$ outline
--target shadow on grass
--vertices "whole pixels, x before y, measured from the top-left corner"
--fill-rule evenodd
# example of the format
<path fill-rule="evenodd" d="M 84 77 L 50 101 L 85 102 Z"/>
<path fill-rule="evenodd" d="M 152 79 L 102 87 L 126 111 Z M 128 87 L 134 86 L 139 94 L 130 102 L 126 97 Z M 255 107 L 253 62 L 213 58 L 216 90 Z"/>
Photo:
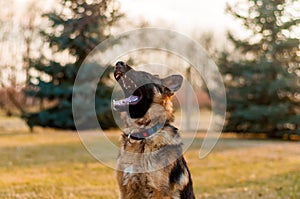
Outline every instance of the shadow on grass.
<path fill-rule="evenodd" d="M 221 151 L 232 150 L 236 149 L 237 150 L 245 148 L 253 148 L 263 146 L 270 144 L 282 144 L 295 143 L 293 142 L 284 140 L 280 140 L 276 139 L 275 140 L 271 139 L 251 138 L 230 137 L 224 137 L 222 135 L 213 149 L 213 152 L 217 152 Z M 191 146 L 190 145 L 189 150 L 200 150 L 201 147 L 204 139 L 202 138 L 195 138 Z"/>
<path fill-rule="evenodd" d="M 4 146 L 0 147 L 0 166 L 7 166 L 12 165 L 21 167 L 25 167 L 33 165 L 40 165 L 49 163 L 70 162 L 80 162 L 84 163 L 89 162 L 96 162 L 98 161 L 91 155 L 80 141 L 79 139 L 67 140 L 60 140 L 60 133 L 52 133 L 54 134 L 49 133 L 24 136 L 22 135 L 13 137 L 7 136 L 4 142 L 8 142 L 12 139 L 20 139 L 12 146 Z M 218 140 L 218 142 L 212 152 L 222 152 L 230 150 L 236 150 L 261 147 L 268 145 L 275 145 L 287 143 L 287 144 L 292 143 L 288 141 L 276 140 L 254 139 L 230 138 L 226 137 Z M 99 153 L 105 154 L 107 159 L 104 160 L 107 161 L 114 162 L 117 158 L 117 153 L 115 152 L 109 151 L 109 147 L 106 147 L 108 141 L 104 139 L 98 140 L 93 140 L 93 136 L 91 136 L 91 140 L 89 144 L 91 144 L 93 148 L 99 148 Z M 196 138 L 188 149 L 188 151 L 199 151 L 203 142 L 203 138 Z M 109 136 L 112 143 L 118 146 L 118 135 L 114 134 L 114 136 Z M 64 139 L 69 136 L 67 132 L 63 134 Z M 23 143 L 28 142 L 32 142 L 28 145 L 24 145 Z M 47 139 L 52 139 L 46 144 Z M 71 135 L 76 138 L 76 135 Z M 42 139 L 42 142 L 38 139 Z"/>
<path fill-rule="evenodd" d="M 6 147 L 0 147 L 0 154 L 1 158 L 0 162 L 0 166 L 10 166 L 25 167 L 35 165 L 41 165 L 49 163 L 70 162 L 84 162 L 82 163 L 90 162 L 94 162 L 96 161 L 88 152 L 81 143 L 68 143 L 64 144 L 47 144 L 28 146 Z"/>

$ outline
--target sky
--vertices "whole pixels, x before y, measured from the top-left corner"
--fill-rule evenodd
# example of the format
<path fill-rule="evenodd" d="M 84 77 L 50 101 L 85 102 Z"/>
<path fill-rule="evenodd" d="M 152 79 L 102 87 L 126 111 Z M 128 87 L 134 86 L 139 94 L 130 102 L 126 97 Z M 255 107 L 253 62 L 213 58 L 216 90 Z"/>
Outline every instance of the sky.
<path fill-rule="evenodd" d="M 136 0 L 118 0 L 120 3 L 121 12 L 122 10 L 130 20 L 137 21 L 141 19 L 150 22 L 151 26 L 162 27 L 167 27 L 173 30 L 188 34 L 196 30 L 205 32 L 211 30 L 219 34 L 224 34 L 224 30 L 230 26 L 233 29 L 239 29 L 234 24 L 232 18 L 224 14 L 226 0 L 211 0 L 207 1 L 203 0 Z M 21 9 L 25 7 L 24 5 L 31 0 L 15 0 L 17 6 Z M 44 5 L 51 6 L 51 2 L 55 0 L 44 0 Z M 237 0 L 231 0 L 232 2 Z"/>
<path fill-rule="evenodd" d="M 227 15 L 224 13 L 226 2 L 234 3 L 242 0 L 115 0 L 120 3 L 121 10 L 125 13 L 130 20 L 137 21 L 142 19 L 149 22 L 153 26 L 167 26 L 172 29 L 184 33 L 190 33 L 196 29 L 204 32 L 210 30 L 217 32 L 219 34 L 224 34 L 225 29 L 230 29 L 235 32 L 242 34 L 240 24 L 235 21 L 232 17 Z M 28 1 L 41 1 L 39 0 L 13 0 L 16 2 L 16 6 L 21 10 Z M 43 4 L 47 7 L 51 7 L 51 3 L 56 0 L 43 0 Z M 300 10 L 300 0 L 296 5 Z"/>
<path fill-rule="evenodd" d="M 205 32 L 213 32 L 216 38 L 222 40 L 226 38 L 226 31 L 229 30 L 234 33 L 243 37 L 247 34 L 241 26 L 241 24 L 231 16 L 225 14 L 226 3 L 234 4 L 235 2 L 244 0 L 119 0 L 121 5 L 121 10 L 125 12 L 128 17 L 133 20 L 139 19 L 143 19 L 150 22 L 150 25 L 158 27 L 167 27 L 173 30 L 193 36 L 194 31 L 202 33 Z M 295 1 L 293 7 L 298 13 L 293 14 L 300 17 L 300 1 Z M 300 26 L 294 30 L 293 36 L 298 37 L 300 36 Z"/>
<path fill-rule="evenodd" d="M 230 18 L 224 14 L 224 10 L 226 1 L 224 0 L 211 0 L 207 1 L 201 0 L 146 0 L 120 0 L 121 8 L 130 18 L 134 19 L 138 19 L 143 18 L 146 20 L 151 22 L 151 24 L 159 24 L 159 22 L 164 22 L 169 24 L 177 30 L 182 30 L 183 32 L 190 31 L 197 27 L 204 29 L 211 28 L 217 30 L 223 30 L 227 25 L 229 21 L 230 24 Z"/>

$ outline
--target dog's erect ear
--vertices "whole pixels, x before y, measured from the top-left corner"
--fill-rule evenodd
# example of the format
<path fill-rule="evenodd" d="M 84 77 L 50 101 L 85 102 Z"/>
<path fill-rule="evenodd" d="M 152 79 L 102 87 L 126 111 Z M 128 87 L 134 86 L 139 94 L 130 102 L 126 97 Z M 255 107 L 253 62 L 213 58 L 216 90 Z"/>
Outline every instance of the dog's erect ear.
<path fill-rule="evenodd" d="M 180 75 L 173 75 L 169 76 L 161 80 L 162 81 L 162 85 L 166 87 L 173 93 L 180 89 L 181 85 L 182 85 L 183 77 Z"/>

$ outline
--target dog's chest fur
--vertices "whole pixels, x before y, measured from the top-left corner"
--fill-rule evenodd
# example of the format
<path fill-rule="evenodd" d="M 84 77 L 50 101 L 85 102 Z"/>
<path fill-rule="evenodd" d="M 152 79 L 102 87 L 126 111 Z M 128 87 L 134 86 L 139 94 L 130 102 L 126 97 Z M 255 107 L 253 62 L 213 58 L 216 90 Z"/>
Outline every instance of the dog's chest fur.
<path fill-rule="evenodd" d="M 180 190 L 183 190 L 185 186 L 189 183 L 190 176 L 182 156 L 182 141 L 176 129 L 171 126 L 167 126 L 152 136 L 144 140 L 139 141 L 128 139 L 126 136 L 122 137 L 122 146 L 118 160 L 117 177 L 119 184 L 123 194 L 122 198 L 180 198 Z"/>

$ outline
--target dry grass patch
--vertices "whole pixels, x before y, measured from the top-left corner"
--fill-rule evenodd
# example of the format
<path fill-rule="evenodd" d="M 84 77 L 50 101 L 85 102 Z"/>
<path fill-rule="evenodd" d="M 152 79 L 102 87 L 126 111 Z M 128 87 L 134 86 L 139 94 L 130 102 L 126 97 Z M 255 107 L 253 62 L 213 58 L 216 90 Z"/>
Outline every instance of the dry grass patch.
<path fill-rule="evenodd" d="M 76 132 L 65 132 L 47 129 L 38 129 L 33 135 L 25 131 L 21 134 L 12 131 L 0 132 L 0 199 L 50 199 L 54 198 L 75 199 L 118 198 L 118 192 L 114 170 L 101 164 L 89 154 L 81 142 Z M 209 156 L 203 159 L 198 158 L 200 146 L 203 140 L 199 135 L 185 155 L 192 173 L 197 198 L 207 198 L 212 199 L 227 198 L 250 199 L 255 198 L 286 199 L 300 198 L 300 142 L 263 140 L 255 140 L 224 138 L 220 140 Z M 109 132 L 111 139 L 116 142 L 118 133 Z"/>

